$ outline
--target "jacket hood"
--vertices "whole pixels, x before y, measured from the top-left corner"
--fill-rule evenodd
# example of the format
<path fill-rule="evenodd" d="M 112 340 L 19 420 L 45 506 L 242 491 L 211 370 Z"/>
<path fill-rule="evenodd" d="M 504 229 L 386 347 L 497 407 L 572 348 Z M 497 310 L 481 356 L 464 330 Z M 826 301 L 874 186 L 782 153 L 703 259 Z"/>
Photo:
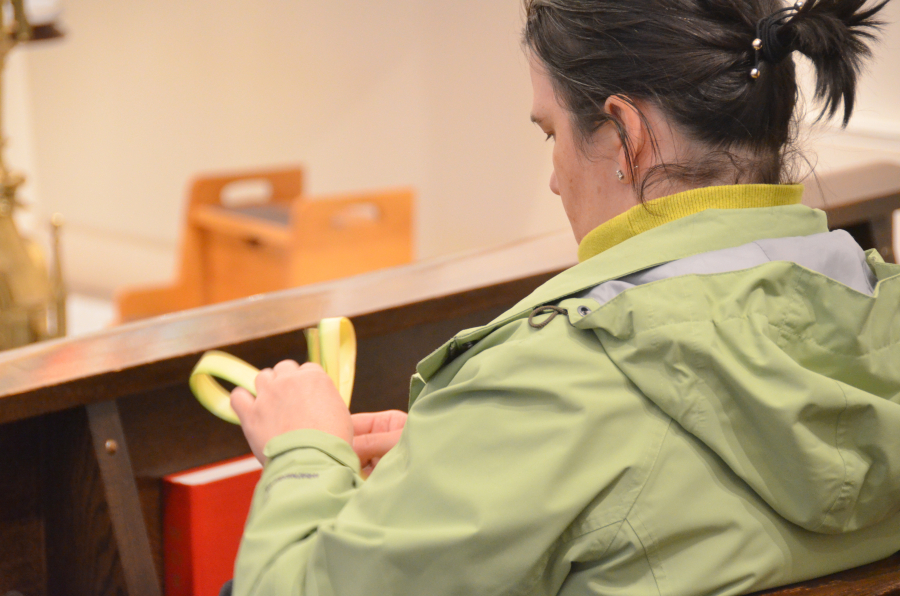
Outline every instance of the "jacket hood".
<path fill-rule="evenodd" d="M 717 455 L 782 517 L 808 530 L 823 533 L 849 532 L 869 526 L 900 511 L 900 266 L 885 264 L 873 250 L 865 256 L 854 242 L 826 242 L 812 251 L 815 263 L 769 254 L 760 265 L 733 259 L 732 270 L 659 276 L 630 286 L 627 278 L 596 287 L 592 296 L 603 304 L 602 289 L 606 285 L 608 302 L 575 325 L 593 329 L 611 359 L 647 397 Z M 821 271 L 837 263 L 843 264 L 832 277 Z"/>

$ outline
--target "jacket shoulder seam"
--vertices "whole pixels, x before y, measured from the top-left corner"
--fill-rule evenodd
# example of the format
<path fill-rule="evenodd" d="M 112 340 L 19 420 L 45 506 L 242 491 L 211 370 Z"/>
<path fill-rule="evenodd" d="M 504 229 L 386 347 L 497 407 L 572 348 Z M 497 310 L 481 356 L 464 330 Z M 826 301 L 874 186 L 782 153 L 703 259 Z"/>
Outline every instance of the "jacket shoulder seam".
<path fill-rule="evenodd" d="M 667 437 L 669 436 L 674 420 L 670 418 L 666 428 L 666 432 L 662 436 L 657 448 L 657 453 L 652 464 L 648 469 L 647 473 L 640 489 L 635 496 L 629 509 L 625 516 L 624 523 L 627 523 L 634 533 L 640 544 L 643 555 L 652 574 L 659 594 L 663 594 L 660 585 L 661 563 L 654 564 L 654 560 L 652 544 L 648 547 L 641 535 L 637 530 L 632 520 L 639 515 L 635 510 L 637 502 L 651 475 L 658 465 L 663 446 Z M 649 530 L 645 528 L 645 532 L 648 538 L 653 542 L 653 538 Z"/>
<path fill-rule="evenodd" d="M 629 523 L 628 518 L 631 515 L 636 503 L 647 484 L 649 478 L 658 465 L 659 459 L 662 452 L 662 447 L 670 433 L 671 427 L 673 421 L 671 418 L 666 424 L 666 429 L 660 437 L 655 447 L 655 454 L 653 455 L 652 462 L 647 466 L 642 479 L 634 485 L 633 494 L 624 513 L 613 521 L 609 522 L 597 527 L 592 527 L 579 532 L 572 536 L 567 537 L 559 543 L 565 546 L 582 539 L 594 533 L 618 524 Z M 600 556 L 604 556 L 614 541 L 620 530 L 618 530 Z M 581 528 L 585 528 L 587 522 L 581 523 Z"/>

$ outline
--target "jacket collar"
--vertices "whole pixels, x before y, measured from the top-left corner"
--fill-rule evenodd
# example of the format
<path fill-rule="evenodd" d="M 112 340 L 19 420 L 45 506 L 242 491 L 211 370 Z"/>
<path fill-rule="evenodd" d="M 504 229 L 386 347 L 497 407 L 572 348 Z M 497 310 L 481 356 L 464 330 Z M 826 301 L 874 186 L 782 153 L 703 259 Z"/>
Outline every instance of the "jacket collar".
<path fill-rule="evenodd" d="M 664 263 L 706 252 L 739 246 L 762 239 L 809 235 L 828 231 L 825 212 L 800 205 L 743 209 L 710 209 L 669 222 L 628 239 L 561 273 L 541 286 L 495 321 L 501 321 L 517 314 L 593 287 L 605 281 L 614 279 Z"/>
<path fill-rule="evenodd" d="M 755 185 L 716 186 L 695 189 L 656 199 L 634 207 L 599 226 L 585 236 L 579 245 L 578 256 L 580 263 L 613 247 L 630 238 L 669 222 L 710 209 L 740 209 L 800 204 L 803 192 L 803 185 Z"/>
<path fill-rule="evenodd" d="M 801 205 L 739 209 L 709 209 L 667 223 L 628 239 L 557 275 L 486 326 L 462 331 L 420 362 L 411 387 L 411 403 L 418 395 L 427 380 L 448 361 L 453 359 L 472 345 L 506 323 L 525 317 L 537 307 L 558 302 L 562 299 L 614 279 L 664 263 L 707 252 L 739 246 L 761 239 L 811 235 L 828 231 L 826 213 Z"/>

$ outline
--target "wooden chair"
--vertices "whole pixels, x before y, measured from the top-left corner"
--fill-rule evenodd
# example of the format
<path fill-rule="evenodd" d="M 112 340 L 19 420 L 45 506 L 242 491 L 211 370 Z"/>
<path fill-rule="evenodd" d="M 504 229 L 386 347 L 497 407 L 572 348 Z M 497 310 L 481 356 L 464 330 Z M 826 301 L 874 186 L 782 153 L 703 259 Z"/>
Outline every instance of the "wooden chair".
<path fill-rule="evenodd" d="M 285 206 L 301 197 L 303 185 L 303 170 L 297 166 L 280 169 L 252 170 L 222 174 L 200 176 L 193 180 L 189 189 L 186 222 L 181 242 L 179 269 L 175 283 L 171 284 L 123 288 L 116 292 L 115 301 L 120 321 L 139 319 L 194 307 L 205 304 L 202 279 L 197 275 L 203 261 L 203 233 L 193 224 L 194 214 L 199 210 L 216 207 L 249 207 L 228 200 L 228 191 L 244 185 L 255 185 L 256 190 L 262 190 L 262 196 L 258 192 L 252 205 L 260 210 Z"/>
<path fill-rule="evenodd" d="M 413 193 L 409 188 L 389 191 L 362 192 L 306 199 L 281 206 L 266 206 L 264 213 L 256 207 L 232 209 L 215 206 L 201 206 L 191 213 L 191 225 L 200 232 L 202 258 L 196 273 L 200 287 L 202 304 L 210 304 L 262 293 L 346 277 L 373 270 L 409 263 L 412 259 L 412 215 Z"/>
<path fill-rule="evenodd" d="M 183 241 L 180 271 L 177 282 L 172 286 L 124 289 L 117 293 L 116 300 L 120 321 L 126 321 L 352 275 L 376 269 L 408 263 L 412 260 L 412 215 L 413 193 L 410 189 L 343 194 L 312 199 L 300 196 L 302 177 L 300 169 L 292 169 L 198 178 L 192 186 Z M 235 183 L 256 180 L 269 182 L 272 195 L 262 202 L 226 204 L 222 193 Z"/>

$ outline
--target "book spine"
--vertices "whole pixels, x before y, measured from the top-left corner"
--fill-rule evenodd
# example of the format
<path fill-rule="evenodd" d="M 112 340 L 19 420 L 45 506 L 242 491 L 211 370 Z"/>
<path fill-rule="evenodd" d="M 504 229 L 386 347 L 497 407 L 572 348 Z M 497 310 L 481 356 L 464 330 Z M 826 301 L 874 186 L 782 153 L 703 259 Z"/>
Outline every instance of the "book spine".
<path fill-rule="evenodd" d="M 164 487 L 164 509 L 163 532 L 165 589 L 166 596 L 193 596 L 192 541 L 191 494 L 189 486 L 166 483 Z"/>

